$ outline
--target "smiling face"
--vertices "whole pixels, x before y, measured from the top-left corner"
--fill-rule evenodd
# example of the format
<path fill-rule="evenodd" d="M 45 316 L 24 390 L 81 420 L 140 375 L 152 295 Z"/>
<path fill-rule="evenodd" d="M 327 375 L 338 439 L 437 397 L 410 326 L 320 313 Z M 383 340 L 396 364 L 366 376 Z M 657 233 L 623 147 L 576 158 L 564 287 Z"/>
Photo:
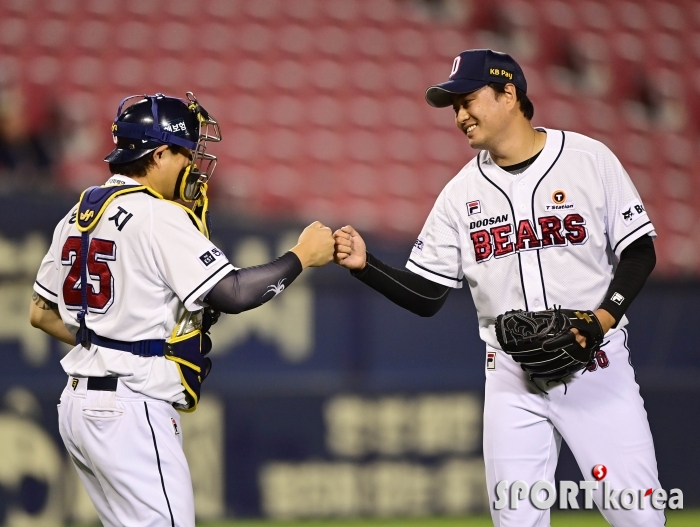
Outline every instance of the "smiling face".
<path fill-rule="evenodd" d="M 490 86 L 485 86 L 471 93 L 454 95 L 453 106 L 457 126 L 467 137 L 472 148 L 489 151 L 495 148 L 502 140 L 515 115 L 513 110 L 519 111 L 515 89 L 512 84 L 507 84 L 503 94 L 497 94 Z"/>

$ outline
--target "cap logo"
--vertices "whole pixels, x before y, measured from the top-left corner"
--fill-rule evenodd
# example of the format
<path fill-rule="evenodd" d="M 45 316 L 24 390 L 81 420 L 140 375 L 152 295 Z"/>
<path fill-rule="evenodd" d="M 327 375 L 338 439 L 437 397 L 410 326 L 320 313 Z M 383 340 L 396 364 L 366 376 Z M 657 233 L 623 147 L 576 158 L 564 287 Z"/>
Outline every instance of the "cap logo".
<path fill-rule="evenodd" d="M 461 56 L 458 56 L 454 59 L 450 75 L 449 76 L 450 78 L 454 76 L 457 72 L 459 68 L 459 66 L 461 62 Z"/>
<path fill-rule="evenodd" d="M 488 73 L 492 76 L 504 77 L 509 79 L 510 80 L 514 79 L 513 78 L 513 73 L 502 69 L 494 68 L 490 68 Z"/>

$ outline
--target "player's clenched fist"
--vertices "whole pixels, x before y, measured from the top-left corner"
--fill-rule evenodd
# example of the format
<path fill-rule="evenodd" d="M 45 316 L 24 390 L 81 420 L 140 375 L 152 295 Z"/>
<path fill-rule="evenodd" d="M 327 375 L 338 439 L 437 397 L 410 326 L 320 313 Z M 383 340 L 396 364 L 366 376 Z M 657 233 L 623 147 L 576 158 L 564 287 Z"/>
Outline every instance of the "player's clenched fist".
<path fill-rule="evenodd" d="M 334 241 L 331 229 L 325 226 L 319 221 L 316 221 L 305 228 L 299 237 L 298 244 L 290 250 L 295 253 L 302 263 L 303 268 L 310 267 L 318 267 L 326 265 L 332 260 L 334 251 Z"/>
<path fill-rule="evenodd" d="M 360 270 L 364 268 L 366 264 L 366 246 L 364 241 L 360 235 L 352 226 L 348 225 L 341 228 L 334 232 L 335 246 L 335 250 L 333 258 L 336 263 L 350 270 Z"/>

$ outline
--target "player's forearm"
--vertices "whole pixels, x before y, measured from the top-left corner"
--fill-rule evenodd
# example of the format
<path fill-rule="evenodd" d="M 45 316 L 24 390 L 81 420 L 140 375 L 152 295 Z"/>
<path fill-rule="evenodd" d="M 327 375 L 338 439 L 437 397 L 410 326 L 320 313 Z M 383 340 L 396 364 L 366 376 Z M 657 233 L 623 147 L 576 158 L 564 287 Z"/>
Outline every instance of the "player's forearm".
<path fill-rule="evenodd" d="M 614 326 L 617 320 L 606 310 L 601 308 L 599 308 L 594 311 L 594 313 L 600 324 L 602 329 L 603 335 Z"/>
<path fill-rule="evenodd" d="M 449 293 L 450 288 L 433 282 L 421 276 L 406 270 L 397 269 L 388 265 L 367 252 L 367 264 L 362 270 L 351 272 L 354 276 L 377 291 L 396 304 L 420 316 L 429 317 L 437 313 L 443 305 Z"/>
<path fill-rule="evenodd" d="M 225 313 L 236 314 L 258 307 L 275 297 L 291 284 L 302 271 L 302 265 L 298 257 L 291 250 L 272 262 L 263 265 L 241 269 L 231 272 L 215 285 L 205 298 L 205 302 L 213 308 Z"/>
<path fill-rule="evenodd" d="M 67 328 L 63 322 L 55 305 L 35 293 L 32 295 L 32 301 L 30 305 L 30 322 L 33 327 L 40 329 L 46 333 L 59 340 L 68 344 L 75 345 L 75 337 Z"/>
<path fill-rule="evenodd" d="M 621 253 L 621 258 L 604 300 L 598 308 L 606 310 L 618 323 L 640 291 L 655 266 L 656 258 L 652 239 L 648 236 L 643 236 L 634 242 Z"/>

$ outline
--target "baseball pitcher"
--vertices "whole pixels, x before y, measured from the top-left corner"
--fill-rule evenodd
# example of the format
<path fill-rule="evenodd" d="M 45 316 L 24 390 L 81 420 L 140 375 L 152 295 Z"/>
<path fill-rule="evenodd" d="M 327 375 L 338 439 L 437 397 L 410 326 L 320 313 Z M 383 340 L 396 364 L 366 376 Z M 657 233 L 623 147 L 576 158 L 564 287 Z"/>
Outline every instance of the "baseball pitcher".
<path fill-rule="evenodd" d="M 442 190 L 412 250 L 404 271 L 390 267 L 367 252 L 363 238 L 349 225 L 336 231 L 335 261 L 393 302 L 422 316 L 432 316 L 442 307 L 450 289 L 468 285 L 477 310 L 480 335 L 485 344 L 485 395 L 483 448 L 492 519 L 497 527 L 548 527 L 550 510 L 540 510 L 527 500 L 495 508 L 495 493 L 498 483 L 524 481 L 530 489 L 537 481 L 553 482 L 562 437 L 570 447 L 585 478 L 593 480 L 592 468 L 601 464 L 607 468 L 606 482 L 613 489 L 660 489 L 653 442 L 629 353 L 626 311 L 655 265 L 654 230 L 634 185 L 618 160 L 605 145 L 581 134 L 531 126 L 534 108 L 527 96 L 527 84 L 521 68 L 509 55 L 488 50 L 468 50 L 455 57 L 448 81 L 428 88 L 425 98 L 432 107 L 453 107 L 457 126 L 478 153 Z M 664 513 L 650 506 L 648 496 L 646 506 L 601 510 L 607 521 L 615 526 L 664 526 Z M 592 494 L 600 509 L 603 504 L 602 487 Z"/>

